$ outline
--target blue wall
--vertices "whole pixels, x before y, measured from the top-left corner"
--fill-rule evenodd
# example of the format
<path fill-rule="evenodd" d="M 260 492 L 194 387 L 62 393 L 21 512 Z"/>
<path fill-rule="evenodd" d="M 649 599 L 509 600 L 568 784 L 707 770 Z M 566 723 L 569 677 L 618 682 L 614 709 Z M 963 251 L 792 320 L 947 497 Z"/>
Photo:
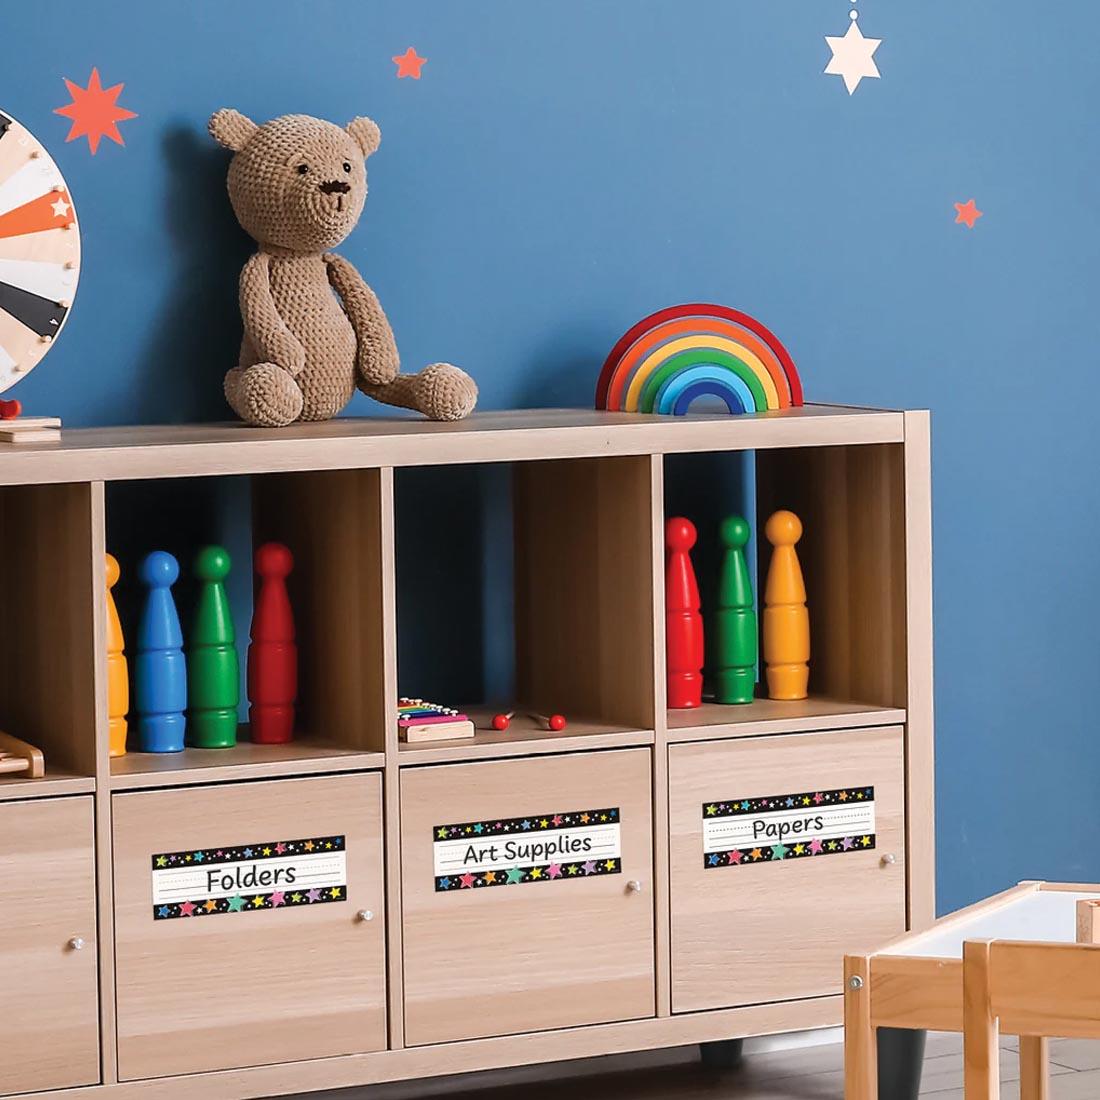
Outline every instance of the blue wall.
<path fill-rule="evenodd" d="M 589 402 L 597 365 L 620 332 L 648 310 L 685 298 L 731 302 L 767 320 L 792 350 L 812 399 L 932 408 L 934 426 L 940 908 L 950 908 L 1021 877 L 1100 878 L 1093 837 L 1100 742 L 1096 713 L 1098 487 L 1093 400 L 1100 231 L 1097 214 L 1100 5 L 1076 0 L 1046 10 L 1020 0 L 861 2 L 864 33 L 884 40 L 876 57 L 884 76 L 847 95 L 839 78 L 821 75 L 829 56 L 823 37 L 847 29 L 849 0 L 543 0 L 286 2 L 68 3 L 5 5 L 0 104 L 46 140 L 70 182 L 82 221 L 86 263 L 71 326 L 46 364 L 15 391 L 28 408 L 85 424 L 224 418 L 219 381 L 236 353 L 235 274 L 248 249 L 223 197 L 224 158 L 203 132 L 210 111 L 229 104 L 261 118 L 298 110 L 339 119 L 369 112 L 384 130 L 364 222 L 345 249 L 382 296 L 410 368 L 443 357 L 468 367 L 481 383 L 483 408 Z M 63 75 L 84 84 L 93 64 L 140 117 L 122 125 L 127 147 L 65 144 Z M 411 44 L 429 60 L 422 80 L 397 80 L 390 58 Z M 953 203 L 975 197 L 985 216 L 973 231 L 954 223 Z"/>

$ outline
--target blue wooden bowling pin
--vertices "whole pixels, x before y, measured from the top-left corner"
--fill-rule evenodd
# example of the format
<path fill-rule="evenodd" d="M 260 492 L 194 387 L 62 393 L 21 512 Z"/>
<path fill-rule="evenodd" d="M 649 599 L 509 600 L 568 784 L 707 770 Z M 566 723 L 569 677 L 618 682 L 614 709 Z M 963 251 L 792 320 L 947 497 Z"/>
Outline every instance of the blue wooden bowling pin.
<path fill-rule="evenodd" d="M 140 567 L 140 579 L 148 588 L 136 639 L 134 682 L 139 751 L 164 753 L 183 751 L 187 700 L 187 680 L 181 627 L 171 588 L 179 576 L 179 565 L 175 557 L 164 551 L 154 551 L 145 558 Z"/>

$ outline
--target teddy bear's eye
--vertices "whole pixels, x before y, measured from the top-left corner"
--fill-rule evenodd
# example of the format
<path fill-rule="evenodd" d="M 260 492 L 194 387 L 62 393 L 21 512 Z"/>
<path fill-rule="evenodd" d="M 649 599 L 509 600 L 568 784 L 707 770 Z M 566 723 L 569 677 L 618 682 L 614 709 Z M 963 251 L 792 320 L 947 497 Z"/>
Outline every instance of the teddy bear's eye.
<path fill-rule="evenodd" d="M 308 165 L 304 164 L 300 164 L 297 169 L 297 170 L 300 175 L 304 175 L 308 173 L 309 169 Z"/>
<path fill-rule="evenodd" d="M 352 167 L 350 163 L 345 161 L 343 164 L 343 169 L 345 173 L 349 173 L 352 171 Z"/>

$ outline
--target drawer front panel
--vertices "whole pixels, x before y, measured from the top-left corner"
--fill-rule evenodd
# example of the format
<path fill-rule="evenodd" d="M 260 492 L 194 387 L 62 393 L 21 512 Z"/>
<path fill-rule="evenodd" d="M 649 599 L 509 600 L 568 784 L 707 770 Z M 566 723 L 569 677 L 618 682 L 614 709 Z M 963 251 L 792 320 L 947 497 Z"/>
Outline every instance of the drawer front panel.
<path fill-rule="evenodd" d="M 123 1080 L 206 1071 L 377 1050 L 385 1048 L 385 937 L 380 776 L 363 774 L 118 794 L 113 797 L 119 1069 Z M 359 920 L 359 911 L 370 911 L 371 920 Z"/>
<path fill-rule="evenodd" d="M 801 734 L 671 746 L 669 752 L 673 1011 L 684 1012 L 840 993 L 842 954 L 870 949 L 905 928 L 904 775 L 903 732 L 898 726 L 827 734 Z"/>
<path fill-rule="evenodd" d="M 406 1041 L 414 1045 L 645 1017 L 654 1014 L 651 764 L 648 748 L 408 769 L 401 776 L 404 969 Z"/>
<path fill-rule="evenodd" d="M 97 1083 L 100 1079 L 93 823 L 92 797 L 0 803 L 0 1010 L 3 1020 L 5 1054 L 0 1059 L 0 1094 L 56 1089 Z"/>

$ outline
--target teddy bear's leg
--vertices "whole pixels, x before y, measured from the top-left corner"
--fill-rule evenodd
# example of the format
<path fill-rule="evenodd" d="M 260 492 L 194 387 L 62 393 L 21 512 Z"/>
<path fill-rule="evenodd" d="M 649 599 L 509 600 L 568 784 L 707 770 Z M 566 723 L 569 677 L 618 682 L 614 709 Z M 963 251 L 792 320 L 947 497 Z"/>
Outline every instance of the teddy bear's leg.
<path fill-rule="evenodd" d="M 433 420 L 450 421 L 465 418 L 474 408 L 478 395 L 476 383 L 462 370 L 450 364 L 436 362 L 416 374 L 399 375 L 390 382 L 378 385 L 360 384 L 363 392 L 383 403 L 416 410 Z"/>
<path fill-rule="evenodd" d="M 355 391 L 355 386 L 350 374 L 344 379 L 339 378 L 334 372 L 331 376 L 323 374 L 319 376 L 315 373 L 298 377 L 303 397 L 303 401 L 299 419 L 304 422 L 328 420 L 338 415 L 349 402 Z"/>
<path fill-rule="evenodd" d="M 302 412 L 303 396 L 298 384 L 288 372 L 275 363 L 260 363 L 245 367 L 236 367 L 227 373 L 224 383 L 225 396 L 233 411 L 248 424 L 265 427 L 281 427 L 295 422 Z"/>

